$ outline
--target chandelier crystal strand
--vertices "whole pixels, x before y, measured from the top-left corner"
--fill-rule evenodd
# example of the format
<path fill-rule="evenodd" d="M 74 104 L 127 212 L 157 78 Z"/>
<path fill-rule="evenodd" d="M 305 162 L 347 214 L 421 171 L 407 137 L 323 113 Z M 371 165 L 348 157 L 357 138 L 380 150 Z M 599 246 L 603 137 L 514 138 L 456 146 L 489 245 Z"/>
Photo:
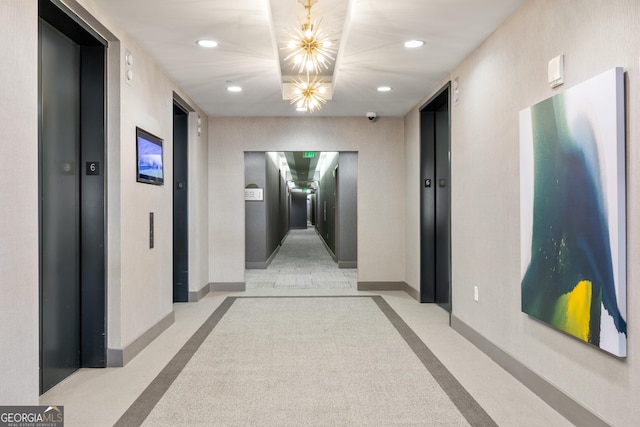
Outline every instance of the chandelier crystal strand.
<path fill-rule="evenodd" d="M 307 10 L 307 20 L 305 24 L 298 20 L 299 25 L 294 32 L 289 32 L 289 41 L 285 48 L 291 52 L 284 58 L 285 62 L 289 62 L 293 69 L 298 69 L 298 73 L 301 73 L 313 71 L 317 74 L 324 70 L 328 69 L 331 62 L 335 60 L 335 44 L 330 38 L 330 33 L 322 29 L 322 17 L 317 21 L 311 21 L 311 1 L 308 0 L 305 7 Z"/>

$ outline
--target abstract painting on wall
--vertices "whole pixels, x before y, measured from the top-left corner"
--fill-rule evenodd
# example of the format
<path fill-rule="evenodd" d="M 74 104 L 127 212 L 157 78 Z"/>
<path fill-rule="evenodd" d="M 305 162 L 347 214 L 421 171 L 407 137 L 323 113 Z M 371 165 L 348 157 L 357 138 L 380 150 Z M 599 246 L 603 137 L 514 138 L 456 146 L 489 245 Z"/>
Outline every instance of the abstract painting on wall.
<path fill-rule="evenodd" d="M 624 75 L 622 68 L 614 68 L 520 112 L 521 220 L 521 269 L 522 311 L 529 315 L 618 357 L 626 357 L 626 249 Z"/>

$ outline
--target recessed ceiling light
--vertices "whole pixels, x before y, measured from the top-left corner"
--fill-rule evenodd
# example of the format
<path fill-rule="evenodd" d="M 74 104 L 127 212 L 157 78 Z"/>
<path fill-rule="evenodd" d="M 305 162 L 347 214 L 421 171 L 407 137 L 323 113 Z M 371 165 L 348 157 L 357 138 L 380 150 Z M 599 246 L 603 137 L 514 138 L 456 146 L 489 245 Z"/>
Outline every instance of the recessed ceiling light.
<path fill-rule="evenodd" d="M 425 43 L 424 41 L 418 40 L 409 40 L 404 43 L 404 46 L 408 48 L 415 48 L 422 47 Z"/>
<path fill-rule="evenodd" d="M 377 91 L 382 92 L 388 92 L 392 90 L 393 89 L 389 86 L 381 86 L 377 88 Z"/>
<path fill-rule="evenodd" d="M 242 90 L 243 89 L 239 86 L 230 86 L 226 89 L 230 92 L 241 92 Z"/>
<path fill-rule="evenodd" d="M 219 44 L 215 41 L 211 40 L 199 40 L 196 42 L 199 46 L 209 48 L 217 47 L 218 45 Z"/>

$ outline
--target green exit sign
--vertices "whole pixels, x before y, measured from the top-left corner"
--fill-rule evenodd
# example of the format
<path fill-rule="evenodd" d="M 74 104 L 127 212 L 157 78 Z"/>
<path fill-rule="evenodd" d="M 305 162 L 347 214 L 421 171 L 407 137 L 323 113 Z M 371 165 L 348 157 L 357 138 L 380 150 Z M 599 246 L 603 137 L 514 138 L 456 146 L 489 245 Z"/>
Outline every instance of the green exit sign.
<path fill-rule="evenodd" d="M 314 158 L 316 156 L 316 152 L 303 152 L 303 158 Z"/>

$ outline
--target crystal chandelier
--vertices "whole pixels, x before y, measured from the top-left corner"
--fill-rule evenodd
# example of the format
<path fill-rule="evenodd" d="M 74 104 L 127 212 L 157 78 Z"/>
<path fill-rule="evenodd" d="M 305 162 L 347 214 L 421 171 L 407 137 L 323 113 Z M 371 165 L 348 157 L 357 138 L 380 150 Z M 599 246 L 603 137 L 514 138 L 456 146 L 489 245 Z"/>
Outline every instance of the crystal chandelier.
<path fill-rule="evenodd" d="M 326 95 L 327 90 L 323 79 L 316 76 L 311 80 L 308 74 L 305 79 L 294 80 L 292 83 L 294 87 L 294 94 L 290 102 L 295 105 L 298 110 L 302 111 L 313 112 L 319 109 L 327 102 Z"/>
<path fill-rule="evenodd" d="M 318 74 L 322 71 L 328 69 L 331 62 L 335 60 L 335 50 L 334 43 L 329 36 L 329 32 L 324 31 L 321 27 L 322 23 L 322 17 L 317 21 L 312 22 L 311 15 L 311 8 L 318 0 L 298 0 L 304 5 L 307 12 L 306 22 L 299 22 L 299 27 L 293 32 L 289 32 L 287 45 L 284 49 L 288 50 L 290 53 L 284 58 L 285 62 L 289 62 L 292 67 L 298 69 L 298 73 L 311 72 Z"/>

